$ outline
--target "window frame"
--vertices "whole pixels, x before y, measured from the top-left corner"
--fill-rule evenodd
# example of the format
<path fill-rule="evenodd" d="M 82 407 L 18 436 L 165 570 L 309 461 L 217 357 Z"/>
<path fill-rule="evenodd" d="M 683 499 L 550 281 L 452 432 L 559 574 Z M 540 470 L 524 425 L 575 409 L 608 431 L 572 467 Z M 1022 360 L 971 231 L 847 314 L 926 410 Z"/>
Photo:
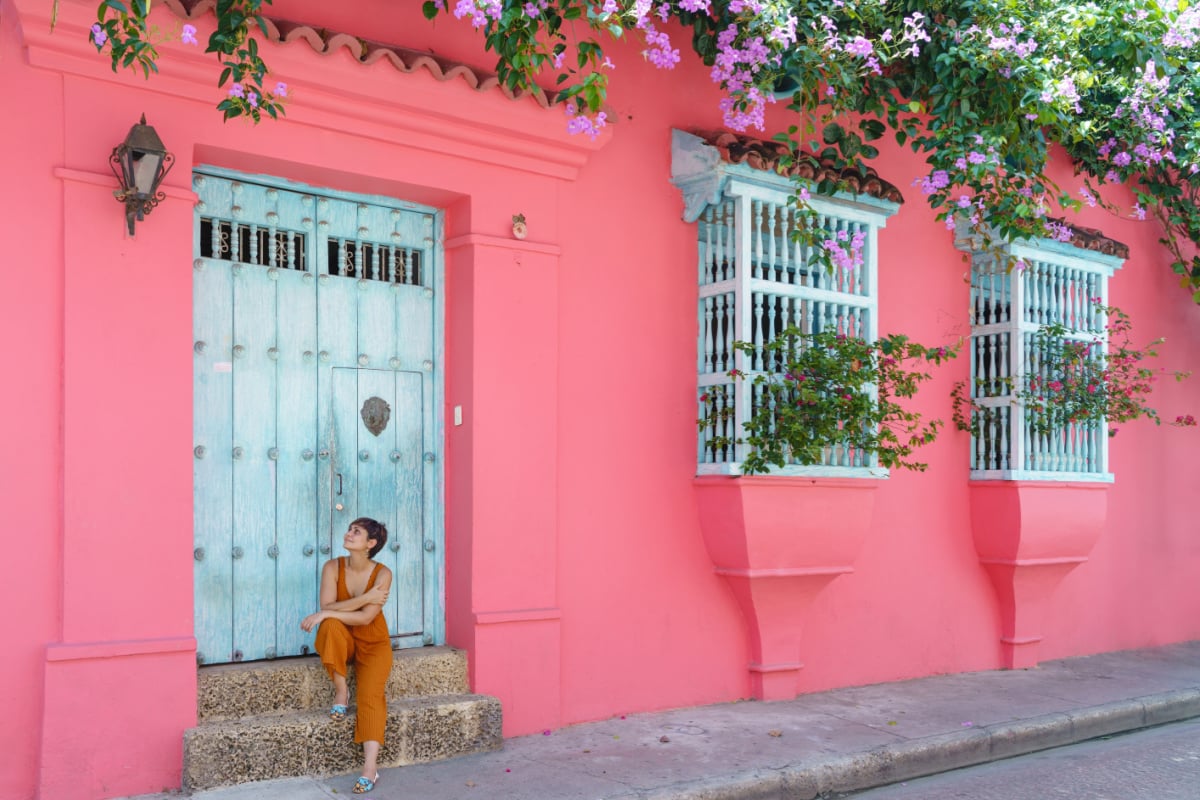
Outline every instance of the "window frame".
<path fill-rule="evenodd" d="M 832 196 L 813 196 L 807 203 L 820 219 L 846 229 L 856 226 L 866 234 L 858 293 L 772 280 L 755 275 L 755 238 L 755 207 L 778 209 L 783 220 L 798 186 L 793 178 L 743 163 L 733 165 L 722 160 L 718 149 L 699 137 L 679 130 L 673 131 L 672 182 L 683 191 L 685 203 L 684 221 L 697 225 L 697 419 L 704 420 L 709 406 L 702 398 L 715 386 L 724 386 L 733 399 L 735 413 L 728 435 L 734 439 L 741 438 L 750 413 L 753 375 L 763 372 L 754 368 L 750 355 L 739 350 L 728 352 L 733 341 L 755 341 L 753 307 L 756 297 L 769 296 L 810 303 L 859 308 L 866 320 L 859 323 L 865 340 L 876 341 L 878 334 L 878 232 L 900 207 L 897 203 L 863 194 L 840 192 Z M 705 212 L 731 203 L 734 219 L 722 243 L 734 257 L 733 276 L 706 284 Z M 733 332 L 726 334 L 726 355 L 732 355 L 732 368 L 746 375 L 745 381 L 728 378 L 728 362 L 719 369 L 707 363 L 706 339 L 716 334 L 706 322 L 706 300 L 719 295 L 733 298 Z M 863 458 L 841 452 L 841 464 L 798 464 L 772 468 L 768 474 L 781 476 L 859 478 L 887 477 L 889 470 Z M 741 464 L 748 445 L 734 444 L 729 458 L 712 458 L 703 426 L 697 436 L 697 475 L 742 475 Z M 773 260 L 768 268 L 783 272 Z M 807 259 L 791 262 L 798 267 Z M 781 227 L 780 241 L 786 240 Z"/>
<path fill-rule="evenodd" d="M 1051 323 L 1061 322 L 1079 333 L 1078 339 L 1101 340 L 1106 350 L 1108 341 L 1105 317 L 1087 311 L 1092 297 L 1106 307 L 1109 299 L 1108 281 L 1125 259 L 1049 239 L 1025 239 L 989 251 L 984 249 L 981 236 L 960 236 L 955 244 L 971 256 L 970 293 L 971 332 L 968 359 L 971 373 L 965 390 L 970 403 L 985 399 L 984 407 L 1008 407 L 1007 422 L 1000 416 L 1000 434 L 992 433 L 991 439 L 1003 438 L 1005 450 L 983 465 L 995 451 L 972 429 L 968 459 L 971 481 L 1019 480 L 1110 483 L 1115 479 L 1109 469 L 1107 419 L 1091 425 L 1074 426 L 1063 434 L 1065 441 L 1052 442 L 1045 436 L 1040 443 L 1024 424 L 1025 407 L 1016 396 L 1028 373 L 1027 341 Z M 1012 382 L 1010 390 L 980 397 L 977 393 L 984 354 L 997 341 L 1004 342 L 1002 368 Z M 989 280 L 989 292 L 999 292 L 1008 300 L 1006 319 L 982 323 L 978 318 L 984 279 Z M 1069 323 L 1090 318 L 1091 326 L 1085 329 Z M 988 424 L 984 416 L 972 413 L 973 424 Z M 1095 465 L 1092 469 L 1058 468 L 1063 465 L 1086 466 L 1089 461 Z M 1032 295 L 1044 293 L 1056 296 L 1043 299 Z M 985 337 L 1001 337 L 990 345 Z M 1011 264 L 1025 264 L 1021 269 L 1007 267 Z M 1087 296 L 1080 297 L 1080 280 Z"/>

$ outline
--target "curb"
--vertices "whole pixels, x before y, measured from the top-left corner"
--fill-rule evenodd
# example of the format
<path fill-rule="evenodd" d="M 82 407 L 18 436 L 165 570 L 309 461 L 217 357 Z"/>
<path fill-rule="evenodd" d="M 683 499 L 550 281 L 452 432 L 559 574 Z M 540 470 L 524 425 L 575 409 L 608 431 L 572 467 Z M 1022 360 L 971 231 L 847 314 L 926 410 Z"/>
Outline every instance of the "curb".
<path fill-rule="evenodd" d="M 1103 737 L 1200 717 L 1200 689 L 1181 689 L 1017 721 L 983 726 L 966 731 L 925 737 L 809 764 L 799 764 L 769 771 L 761 770 L 649 792 L 641 797 L 647 800 L 814 800 L 831 794 L 855 792 Z"/>

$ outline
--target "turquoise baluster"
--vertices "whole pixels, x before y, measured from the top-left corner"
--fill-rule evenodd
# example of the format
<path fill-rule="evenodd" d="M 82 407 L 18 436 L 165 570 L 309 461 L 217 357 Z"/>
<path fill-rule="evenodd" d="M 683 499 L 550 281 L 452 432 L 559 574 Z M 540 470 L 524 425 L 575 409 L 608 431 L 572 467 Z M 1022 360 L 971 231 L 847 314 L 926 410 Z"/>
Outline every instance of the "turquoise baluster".
<path fill-rule="evenodd" d="M 752 320 L 753 366 L 753 370 L 762 370 L 764 347 L 766 343 L 766 333 L 762 326 L 763 320 L 763 293 L 754 292 L 752 301 L 753 315 Z"/>
<path fill-rule="evenodd" d="M 736 232 L 736 221 L 735 206 L 732 201 L 727 203 L 724 220 L 725 224 L 725 233 L 724 240 L 726 249 L 724 267 L 724 279 L 729 280 L 737 277 L 739 272 L 738 257 L 738 248 Z"/>
<path fill-rule="evenodd" d="M 725 217 L 722 206 L 712 209 L 712 220 L 708 233 L 708 238 L 711 243 L 708 268 L 710 282 L 719 282 L 725 279 L 728 266 L 725 262 L 727 257 Z"/>
<path fill-rule="evenodd" d="M 777 242 L 776 238 L 778 225 L 777 220 L 777 207 L 773 204 L 766 204 L 767 237 L 767 268 L 764 275 L 767 280 L 780 281 L 779 268 L 777 260 Z"/>
<path fill-rule="evenodd" d="M 1028 321 L 1040 324 L 1044 322 L 1042 311 L 1042 285 L 1041 266 L 1040 262 L 1033 261 L 1027 273 L 1029 277 L 1029 289 L 1030 287 L 1028 306 L 1030 316 Z"/>
<path fill-rule="evenodd" d="M 998 467 L 1002 470 L 1009 470 L 1009 453 L 1011 437 L 1011 408 L 1005 404 L 997 407 L 1000 431 L 998 436 L 992 443 L 993 447 L 998 453 Z"/>
<path fill-rule="evenodd" d="M 774 338 L 775 332 L 780 329 L 776 325 L 777 305 L 780 296 L 773 294 L 769 294 L 766 296 L 767 308 L 767 333 L 764 337 L 764 344 L 768 342 Z M 772 370 L 776 369 L 776 364 L 768 364 L 766 368 Z"/>
<path fill-rule="evenodd" d="M 721 294 L 719 322 L 722 333 L 722 341 L 720 349 L 722 356 L 723 365 L 722 370 L 727 371 L 734 368 L 735 364 L 733 345 L 736 317 L 735 298 L 732 293 Z"/>
<path fill-rule="evenodd" d="M 700 321 L 701 339 L 701 346 L 699 356 L 698 372 L 703 373 L 710 373 L 714 370 L 713 358 L 715 349 L 713 323 L 715 301 L 712 296 L 702 298 L 700 305 L 701 317 Z"/>
<path fill-rule="evenodd" d="M 763 203 L 759 200 L 752 200 L 751 205 L 752 212 L 751 235 L 751 269 L 753 278 L 763 278 L 763 243 L 762 239 L 763 221 Z"/>

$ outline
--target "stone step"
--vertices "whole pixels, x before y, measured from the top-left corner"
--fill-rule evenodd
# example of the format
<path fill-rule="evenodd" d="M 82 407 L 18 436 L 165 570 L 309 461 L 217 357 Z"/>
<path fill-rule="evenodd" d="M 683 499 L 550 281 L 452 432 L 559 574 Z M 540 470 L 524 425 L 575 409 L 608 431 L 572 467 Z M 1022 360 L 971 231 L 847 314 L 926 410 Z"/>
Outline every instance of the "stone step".
<path fill-rule="evenodd" d="M 198 675 L 198 718 L 201 723 L 241 719 L 291 711 L 326 710 L 333 703 L 333 687 L 317 656 L 228 664 L 200 667 Z M 387 688 L 388 701 L 395 701 L 418 696 L 460 694 L 469 692 L 466 653 L 449 647 L 421 647 L 394 651 L 394 665 Z M 349 678 L 352 707 L 354 700 L 354 677 L 352 668 Z"/>
<path fill-rule="evenodd" d="M 354 707 L 343 721 L 331 721 L 326 710 L 275 712 L 233 720 L 211 721 L 185 732 L 183 786 L 187 792 L 284 777 L 321 776 L 356 772 L 361 764 L 361 746 L 354 744 Z M 402 766 L 499 749 L 502 745 L 502 713 L 499 701 L 493 697 L 467 694 L 440 694 L 389 701 L 387 731 L 379 759 L 380 767 Z"/>

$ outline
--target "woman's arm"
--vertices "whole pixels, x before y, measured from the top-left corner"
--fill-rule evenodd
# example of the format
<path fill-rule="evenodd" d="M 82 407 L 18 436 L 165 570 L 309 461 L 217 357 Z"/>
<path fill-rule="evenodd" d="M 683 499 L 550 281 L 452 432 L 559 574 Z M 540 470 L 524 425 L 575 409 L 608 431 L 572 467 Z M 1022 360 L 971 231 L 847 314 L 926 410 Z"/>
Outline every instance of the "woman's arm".
<path fill-rule="evenodd" d="M 369 602 L 357 610 L 349 611 L 324 608 L 319 611 L 304 618 L 301 623 L 302 630 L 311 631 L 326 619 L 337 619 L 350 626 L 363 625 L 372 621 L 382 610 L 382 602 Z M 393 573 L 386 567 L 381 567 L 373 588 L 356 599 L 376 594 L 376 590 L 381 590 L 385 599 L 389 591 Z M 322 581 L 322 599 L 324 607 L 325 591 L 325 570 L 323 570 Z M 336 584 L 336 565 L 333 566 L 334 583 Z M 336 598 L 336 585 L 334 590 Z"/>
<path fill-rule="evenodd" d="M 305 617 L 300 624 L 301 628 L 307 632 L 313 630 L 328 616 L 325 612 L 326 606 L 336 602 L 337 588 L 337 559 L 330 559 L 323 566 L 319 594 L 320 611 Z"/>
<path fill-rule="evenodd" d="M 362 597 L 379 591 L 385 599 L 390 591 L 392 576 L 390 569 L 385 566 L 381 566 L 374 585 L 370 591 L 364 593 Z M 382 602 L 369 602 L 358 611 L 351 613 L 359 615 L 362 621 L 350 623 L 360 625 L 369 623 L 381 612 L 383 607 Z"/>
<path fill-rule="evenodd" d="M 369 604 L 385 604 L 389 592 L 378 584 L 359 596 L 342 601 L 327 603 L 322 603 L 321 610 L 340 611 L 357 611 Z"/>

